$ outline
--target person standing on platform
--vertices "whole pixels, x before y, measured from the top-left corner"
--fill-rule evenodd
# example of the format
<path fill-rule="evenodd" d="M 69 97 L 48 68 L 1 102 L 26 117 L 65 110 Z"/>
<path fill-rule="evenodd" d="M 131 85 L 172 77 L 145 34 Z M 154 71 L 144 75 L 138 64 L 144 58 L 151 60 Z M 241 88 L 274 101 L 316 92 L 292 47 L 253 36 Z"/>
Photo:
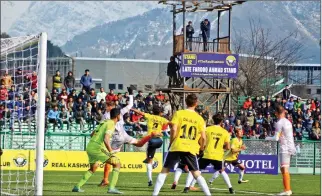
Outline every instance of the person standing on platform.
<path fill-rule="evenodd" d="M 288 100 L 289 99 L 291 95 L 291 90 L 290 92 L 289 87 L 287 84 L 282 92 L 283 98 L 284 99 Z"/>
<path fill-rule="evenodd" d="M 86 68 L 85 73 L 81 78 L 80 83 L 82 84 L 83 88 L 84 89 L 85 89 L 88 94 L 90 91 L 91 86 L 93 83 L 92 78 L 89 74 L 89 70 L 87 69 Z"/>
<path fill-rule="evenodd" d="M 176 61 L 175 62 L 175 57 L 173 56 L 170 57 L 170 62 L 168 64 L 167 70 L 167 74 L 169 77 L 169 85 L 168 87 L 170 88 L 174 86 L 177 86 L 178 84 L 178 79 L 177 72 L 180 68 L 180 67 Z"/>
<path fill-rule="evenodd" d="M 192 25 L 192 21 L 189 21 L 187 26 L 186 27 L 186 36 L 187 44 L 186 48 L 190 50 L 191 52 L 192 50 L 192 38 L 193 40 L 194 29 Z"/>
<path fill-rule="evenodd" d="M 69 71 L 67 76 L 65 77 L 64 81 L 64 85 L 67 92 L 69 95 L 72 92 L 75 87 L 75 79 L 73 75 L 73 72 L 71 71 Z"/>
<path fill-rule="evenodd" d="M 57 70 L 55 75 L 53 77 L 53 89 L 56 89 L 58 93 L 61 93 L 62 87 L 62 78 L 60 74 L 60 72 L 61 71 Z"/>
<path fill-rule="evenodd" d="M 208 41 L 210 37 L 210 32 L 211 26 L 209 21 L 207 20 L 209 19 L 205 19 L 205 20 L 201 22 L 200 27 L 202 35 L 203 42 L 204 48 L 204 52 L 208 51 Z"/>

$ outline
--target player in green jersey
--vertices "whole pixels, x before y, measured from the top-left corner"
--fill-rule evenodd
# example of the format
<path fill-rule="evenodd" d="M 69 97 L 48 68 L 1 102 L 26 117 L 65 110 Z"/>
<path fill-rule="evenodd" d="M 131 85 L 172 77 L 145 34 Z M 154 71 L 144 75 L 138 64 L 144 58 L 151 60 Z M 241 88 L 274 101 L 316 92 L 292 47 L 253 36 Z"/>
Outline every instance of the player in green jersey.
<path fill-rule="evenodd" d="M 96 128 L 91 135 L 91 138 L 87 146 L 86 150 L 89 160 L 90 168 L 84 175 L 77 185 L 73 188 L 72 192 L 85 192 L 81 188 L 88 180 L 98 168 L 100 162 L 109 164 L 113 166 L 113 169 L 110 183 L 108 189 L 108 193 L 117 194 L 122 194 L 122 192 L 118 191 L 115 187 L 118 180 L 119 173 L 120 167 L 120 162 L 119 158 L 115 156 L 111 147 L 110 143 L 110 139 L 115 129 L 115 125 L 120 119 L 120 109 L 115 108 L 110 111 L 110 120 L 106 120 L 100 123 Z M 108 151 L 107 153 L 106 148 Z"/>

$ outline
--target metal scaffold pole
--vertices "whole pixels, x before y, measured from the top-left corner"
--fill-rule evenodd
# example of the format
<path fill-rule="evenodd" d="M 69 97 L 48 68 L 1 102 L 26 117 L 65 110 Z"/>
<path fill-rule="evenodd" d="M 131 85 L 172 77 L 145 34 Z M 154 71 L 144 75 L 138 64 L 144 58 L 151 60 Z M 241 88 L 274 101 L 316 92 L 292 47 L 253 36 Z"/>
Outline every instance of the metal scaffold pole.
<path fill-rule="evenodd" d="M 230 111 L 232 106 L 232 96 L 233 80 L 229 78 L 234 76 L 229 76 L 221 78 L 214 75 L 214 77 L 193 74 L 190 75 L 189 72 L 195 72 L 189 64 L 182 65 L 183 60 L 182 58 L 184 53 L 187 52 L 191 53 L 191 56 L 195 55 L 196 57 L 185 57 L 190 58 L 189 63 L 193 63 L 191 61 L 195 60 L 194 65 L 202 64 L 201 60 L 197 57 L 208 56 L 215 59 L 222 54 L 231 54 L 231 32 L 232 7 L 238 5 L 242 4 L 246 1 L 210 1 L 190 1 L 183 0 L 181 1 L 166 1 L 158 1 L 165 5 L 171 5 L 171 10 L 173 17 L 173 54 L 182 66 L 188 69 L 180 70 L 179 79 L 181 85 L 176 87 L 160 88 L 163 92 L 167 92 L 171 103 L 173 107 L 178 109 L 185 108 L 185 99 L 188 93 L 193 93 L 200 94 L 199 99 L 199 104 L 207 108 L 213 107 L 216 112 L 225 111 Z M 212 12 L 216 10 L 217 21 L 212 21 L 216 25 L 214 36 L 216 38 L 209 42 L 213 44 L 212 48 L 206 51 L 202 50 L 202 45 L 201 38 L 193 37 L 194 39 L 187 41 L 186 17 L 186 13 L 208 12 Z M 177 26 L 176 21 L 176 15 L 182 13 L 182 30 L 180 35 L 176 35 Z M 222 17 L 226 10 L 228 17 Z M 226 30 L 221 29 L 223 24 Z M 194 44 L 192 48 L 190 48 L 190 44 Z M 226 37 L 222 35 L 226 33 Z M 206 54 L 199 54 L 201 53 L 208 53 Z M 225 22 L 220 20 L 225 20 Z"/>
<path fill-rule="evenodd" d="M 183 51 L 185 50 L 186 46 L 186 32 L 185 23 L 186 23 L 185 21 L 186 17 L 185 19 L 186 15 L 186 2 L 184 1 L 182 2 L 183 8 Z M 183 96 L 183 109 L 185 109 L 185 102 L 186 94 L 184 91 Z M 183 88 L 184 88 L 186 80 L 185 76 L 183 79 Z M 182 64 L 183 60 L 183 58 L 181 62 Z"/>
<path fill-rule="evenodd" d="M 175 53 L 176 39 L 175 40 L 176 30 L 176 5 L 173 5 L 173 56 Z"/>

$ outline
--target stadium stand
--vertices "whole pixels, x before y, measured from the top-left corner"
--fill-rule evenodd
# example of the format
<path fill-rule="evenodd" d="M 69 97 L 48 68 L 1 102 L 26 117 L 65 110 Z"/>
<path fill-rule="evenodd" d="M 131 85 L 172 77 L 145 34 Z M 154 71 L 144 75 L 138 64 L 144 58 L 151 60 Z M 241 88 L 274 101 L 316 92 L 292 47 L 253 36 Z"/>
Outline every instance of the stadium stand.
<path fill-rule="evenodd" d="M 282 99 L 278 96 L 272 98 L 263 96 L 261 97 L 252 98 L 245 104 L 247 97 L 238 97 L 238 103 L 239 109 L 236 116 L 234 111 L 229 114 L 225 114 L 225 127 L 232 135 L 236 126 L 242 126 L 245 134 L 245 138 L 251 139 L 265 139 L 266 136 L 274 134 L 273 127 L 276 120 L 274 116 L 274 111 L 277 104 L 283 105 L 288 112 L 288 117 L 294 126 L 294 139 L 299 140 L 311 139 L 314 140 L 320 140 L 320 102 L 316 100 L 308 100 L 305 102 L 298 97 L 295 101 L 292 96 L 288 100 Z M 114 102 L 117 107 L 121 108 L 125 106 L 128 100 L 128 93 L 100 92 L 95 92 L 93 88 L 87 91 L 85 89 L 80 92 L 71 89 L 69 84 L 69 94 L 65 89 L 64 82 L 61 80 L 61 88 L 48 91 L 46 99 L 46 132 L 51 133 L 73 133 L 77 134 L 84 133 L 90 133 L 98 122 L 104 119 L 104 115 L 106 108 L 106 103 Z M 8 82 L 7 76 L 1 76 L 0 99 L 0 130 L 3 131 L 9 130 L 13 132 L 32 132 L 35 128 L 34 119 L 30 117 L 37 111 L 34 106 L 37 101 L 37 93 L 35 89 L 30 95 L 19 96 L 15 96 L 16 90 Z M 141 91 L 135 96 L 134 107 L 135 108 L 148 113 L 152 112 L 151 108 L 156 104 L 164 108 L 164 117 L 171 118 L 171 106 L 167 98 L 161 91 L 154 95 L 151 93 L 144 93 Z M 146 130 L 145 122 L 142 116 L 131 113 L 124 117 L 126 122 L 125 127 L 129 135 L 136 136 L 142 135 Z M 198 110 L 207 122 L 211 123 L 209 119 L 209 113 L 204 110 Z M 10 121 L 12 115 L 17 115 L 15 122 Z M 106 99 L 97 100 L 96 97 L 102 97 L 102 93 Z M 37 77 L 31 78 L 29 80 L 37 80 Z"/>
<path fill-rule="evenodd" d="M 318 155 L 321 151 L 318 145 L 310 140 L 320 140 L 320 102 L 317 100 L 302 100 L 298 98 L 295 101 L 292 96 L 288 100 L 280 98 L 278 94 L 276 97 L 238 97 L 238 109 L 228 114 L 224 114 L 225 118 L 225 123 L 224 127 L 234 138 L 234 130 L 237 126 L 241 126 L 244 132 L 244 138 L 249 149 L 245 152 L 249 154 L 255 153 L 268 154 L 274 154 L 277 150 L 277 146 L 265 146 L 265 137 L 274 134 L 274 123 L 276 120 L 274 116 L 274 111 L 277 104 L 283 105 L 286 109 L 288 113 L 288 119 L 294 124 L 294 136 L 299 153 L 296 159 L 292 159 L 292 167 L 302 167 L 309 165 L 318 167 L 320 163 L 320 159 Z M 84 90 L 77 92 L 73 88 L 74 83 L 68 83 L 68 89 L 69 93 L 65 91 L 67 83 L 62 80 L 61 87 L 61 93 L 58 93 L 57 89 L 47 90 L 46 97 L 46 119 L 45 142 L 45 149 L 52 150 L 85 150 L 92 131 L 97 124 L 104 119 L 104 114 L 106 110 L 106 105 L 113 103 L 117 107 L 121 108 L 127 105 L 128 98 L 128 94 L 115 92 L 111 90 L 106 93 L 103 87 L 99 92 L 95 92 L 92 88 L 88 91 Z M 23 92 L 18 92 L 10 86 L 15 86 L 14 80 L 8 80 L 8 75 L 1 75 L 0 98 L 0 132 L 8 134 L 2 134 L 1 148 L 8 149 L 32 149 L 34 145 L 35 133 L 36 126 L 34 118 L 28 118 L 35 116 L 37 99 L 37 91 L 33 90 L 29 95 L 24 95 Z M 172 112 L 172 108 L 167 96 L 160 92 L 153 93 L 139 91 L 135 96 L 133 108 L 149 113 L 151 112 L 154 104 L 164 107 L 164 117 L 171 120 Z M 147 131 L 145 119 L 140 116 L 132 112 L 124 116 L 125 122 L 125 129 L 129 135 L 136 137 L 140 137 Z M 203 116 L 207 124 L 211 124 L 210 116 L 210 112 L 201 107 L 197 107 L 197 111 Z M 122 151 L 144 151 L 144 148 L 137 148 L 130 145 L 125 145 Z M 158 151 L 166 151 L 169 142 L 165 135 L 163 148 Z M 30 84 L 38 77 L 30 77 Z M 11 115 L 16 115 L 14 123 L 12 120 Z M 97 100 L 97 96 L 104 99 Z M 257 145 L 261 146 L 260 151 Z M 69 78 L 72 82 L 74 78 Z M 15 94 L 23 95 L 19 97 Z"/>

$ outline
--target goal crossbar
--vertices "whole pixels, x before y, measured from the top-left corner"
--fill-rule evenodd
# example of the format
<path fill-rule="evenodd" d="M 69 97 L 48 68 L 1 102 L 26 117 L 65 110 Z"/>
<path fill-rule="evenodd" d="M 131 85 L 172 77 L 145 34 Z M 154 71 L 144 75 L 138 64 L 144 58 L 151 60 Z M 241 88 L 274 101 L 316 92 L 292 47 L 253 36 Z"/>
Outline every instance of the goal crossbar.
<path fill-rule="evenodd" d="M 29 46 L 34 44 L 38 42 L 39 38 L 40 35 L 32 35 L 30 36 L 17 37 L 5 38 L 1 38 L 1 58 L 7 54 L 10 53 L 23 50 Z"/>

